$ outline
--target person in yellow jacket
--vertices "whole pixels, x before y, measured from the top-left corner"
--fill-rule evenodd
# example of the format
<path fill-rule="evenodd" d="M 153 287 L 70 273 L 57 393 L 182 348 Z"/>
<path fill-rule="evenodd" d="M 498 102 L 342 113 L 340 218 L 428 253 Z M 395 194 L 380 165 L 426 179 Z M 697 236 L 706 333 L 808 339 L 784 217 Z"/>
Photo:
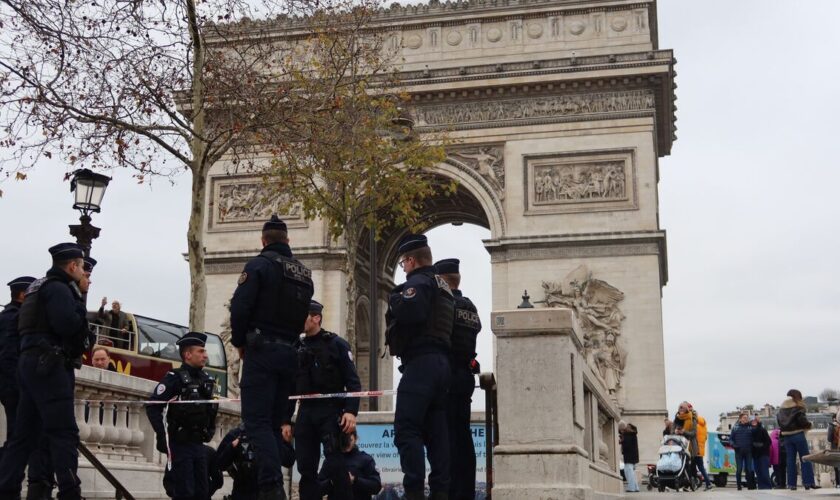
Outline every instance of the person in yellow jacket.
<path fill-rule="evenodd" d="M 705 490 L 711 490 L 712 486 L 707 472 L 705 467 L 704 460 L 708 435 L 706 421 L 704 417 L 697 415 L 696 419 L 697 423 L 697 432 L 696 436 L 698 445 L 697 454 L 693 459 L 697 469 L 701 474 L 705 483 Z M 693 410 L 690 404 L 689 407 Z"/>

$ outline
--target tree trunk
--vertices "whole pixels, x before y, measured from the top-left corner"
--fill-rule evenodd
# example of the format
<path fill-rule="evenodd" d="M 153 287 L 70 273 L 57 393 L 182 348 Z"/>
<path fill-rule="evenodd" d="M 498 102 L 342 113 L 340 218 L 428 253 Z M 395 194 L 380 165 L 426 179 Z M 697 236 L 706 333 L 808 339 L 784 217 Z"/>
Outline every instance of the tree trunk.
<path fill-rule="evenodd" d="M 207 291 L 206 289 L 203 232 L 208 168 L 206 154 L 207 146 L 204 140 L 205 128 L 205 115 L 204 111 L 205 89 L 203 78 L 204 48 L 198 23 L 194 0 L 186 0 L 186 7 L 192 44 L 193 74 L 191 93 L 193 136 L 189 144 L 192 156 L 192 194 L 191 209 L 187 237 L 191 287 L 189 321 L 190 330 L 204 332 Z"/>
<path fill-rule="evenodd" d="M 205 273 L 203 232 L 204 220 L 204 208 L 206 196 L 207 169 L 198 166 L 193 169 L 191 210 L 188 227 L 187 238 L 190 275 L 190 296 L 189 327 L 191 331 L 204 332 L 207 291 L 206 286 Z"/>
<path fill-rule="evenodd" d="M 355 272 L 356 273 L 359 238 L 355 227 L 347 226 L 345 232 L 345 239 L 347 246 L 345 268 L 347 273 L 346 298 L 347 313 L 345 330 L 346 334 L 346 339 L 351 346 L 351 350 L 355 359 L 357 353 L 356 336 L 355 328 L 356 326 L 356 303 L 358 297 Z"/>

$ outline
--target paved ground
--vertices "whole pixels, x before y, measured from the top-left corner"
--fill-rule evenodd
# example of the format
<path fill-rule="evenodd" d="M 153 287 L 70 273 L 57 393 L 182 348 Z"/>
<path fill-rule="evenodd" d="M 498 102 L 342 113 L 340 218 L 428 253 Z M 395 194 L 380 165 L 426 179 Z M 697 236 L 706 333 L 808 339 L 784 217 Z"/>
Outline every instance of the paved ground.
<path fill-rule="evenodd" d="M 717 488 L 708 492 L 699 491 L 695 492 L 683 492 L 677 493 L 671 492 L 659 493 L 655 491 L 649 492 L 645 490 L 637 494 L 627 494 L 625 498 L 643 500 L 660 500 L 673 499 L 696 500 L 739 499 L 768 500 L 795 499 L 802 499 L 811 497 L 830 498 L 840 498 L 840 489 L 828 488 L 822 488 L 818 490 L 808 491 L 801 489 L 794 491 L 783 490 L 751 491 L 746 490 L 738 491 L 734 488 Z"/>

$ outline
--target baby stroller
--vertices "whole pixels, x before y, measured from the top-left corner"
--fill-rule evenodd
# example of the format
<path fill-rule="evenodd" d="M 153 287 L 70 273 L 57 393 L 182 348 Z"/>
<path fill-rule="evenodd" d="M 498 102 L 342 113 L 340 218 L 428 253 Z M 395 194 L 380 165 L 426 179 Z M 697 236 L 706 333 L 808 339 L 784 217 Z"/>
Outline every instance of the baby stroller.
<path fill-rule="evenodd" d="M 660 492 L 664 492 L 667 487 L 677 491 L 686 488 L 695 491 L 698 484 L 696 477 L 690 477 L 690 462 L 689 443 L 687 439 L 678 435 L 666 435 L 663 439 L 659 451 L 659 459 L 656 466 L 655 481 Z"/>

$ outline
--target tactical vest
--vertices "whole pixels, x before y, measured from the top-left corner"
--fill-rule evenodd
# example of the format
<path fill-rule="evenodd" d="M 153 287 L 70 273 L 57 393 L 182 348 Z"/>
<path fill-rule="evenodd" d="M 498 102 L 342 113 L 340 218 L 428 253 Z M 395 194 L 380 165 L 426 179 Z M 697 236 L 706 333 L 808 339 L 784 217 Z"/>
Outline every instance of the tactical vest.
<path fill-rule="evenodd" d="M 311 276 L 311 270 L 295 259 L 287 257 L 273 251 L 263 251 L 260 256 L 266 258 L 279 267 L 281 280 L 279 302 L 277 306 L 278 315 L 277 319 L 280 327 L 295 332 L 299 332 L 306 320 L 311 299 L 314 293 L 314 286 Z"/>
<path fill-rule="evenodd" d="M 455 313 L 452 337 L 452 342 L 451 353 L 454 360 L 460 362 L 468 362 L 474 357 L 476 350 L 476 338 L 481 329 L 481 323 L 475 307 L 470 300 L 464 297 L 455 297 Z"/>
<path fill-rule="evenodd" d="M 215 419 L 217 411 L 216 405 L 208 403 L 198 403 L 194 404 L 170 404 L 167 413 L 168 434 L 178 442 L 202 443 L 210 440 L 215 426 Z M 185 366 L 174 370 L 181 383 L 181 390 L 179 394 L 179 400 L 186 401 L 207 400 L 212 399 L 215 380 L 206 373 L 202 371 L 198 377 L 193 377 Z"/>
<path fill-rule="evenodd" d="M 453 328 L 455 304 L 454 297 L 448 284 L 440 275 L 434 274 L 435 293 L 432 299 L 432 308 L 424 330 L 424 334 L 443 341 L 449 348 L 451 345 L 451 340 Z"/>
<path fill-rule="evenodd" d="M 65 283 L 55 277 L 46 277 L 35 281 L 28 289 L 23 303 L 20 309 L 18 320 L 18 329 L 20 336 L 37 333 L 53 333 L 47 317 L 42 308 L 42 302 L 40 298 L 40 290 L 50 282 L 56 282 L 69 287 L 77 301 L 82 301 L 82 295 L 76 283 Z M 85 325 L 70 339 L 60 339 L 64 344 L 60 346 L 64 349 L 67 358 L 77 358 L 90 348 L 91 339 L 89 329 L 85 320 Z"/>
<path fill-rule="evenodd" d="M 333 332 L 321 331 L 318 339 L 301 341 L 298 350 L 298 371 L 296 387 L 299 394 L 322 393 L 326 394 L 331 393 L 342 392 L 345 385 L 338 365 L 332 354 L 331 344 L 337 336 Z"/>
<path fill-rule="evenodd" d="M 41 311 L 40 290 L 47 282 L 60 280 L 53 277 L 45 277 L 35 281 L 28 289 L 20 309 L 18 320 L 18 331 L 21 336 L 36 333 L 50 333 L 51 329 L 48 319 Z"/>

